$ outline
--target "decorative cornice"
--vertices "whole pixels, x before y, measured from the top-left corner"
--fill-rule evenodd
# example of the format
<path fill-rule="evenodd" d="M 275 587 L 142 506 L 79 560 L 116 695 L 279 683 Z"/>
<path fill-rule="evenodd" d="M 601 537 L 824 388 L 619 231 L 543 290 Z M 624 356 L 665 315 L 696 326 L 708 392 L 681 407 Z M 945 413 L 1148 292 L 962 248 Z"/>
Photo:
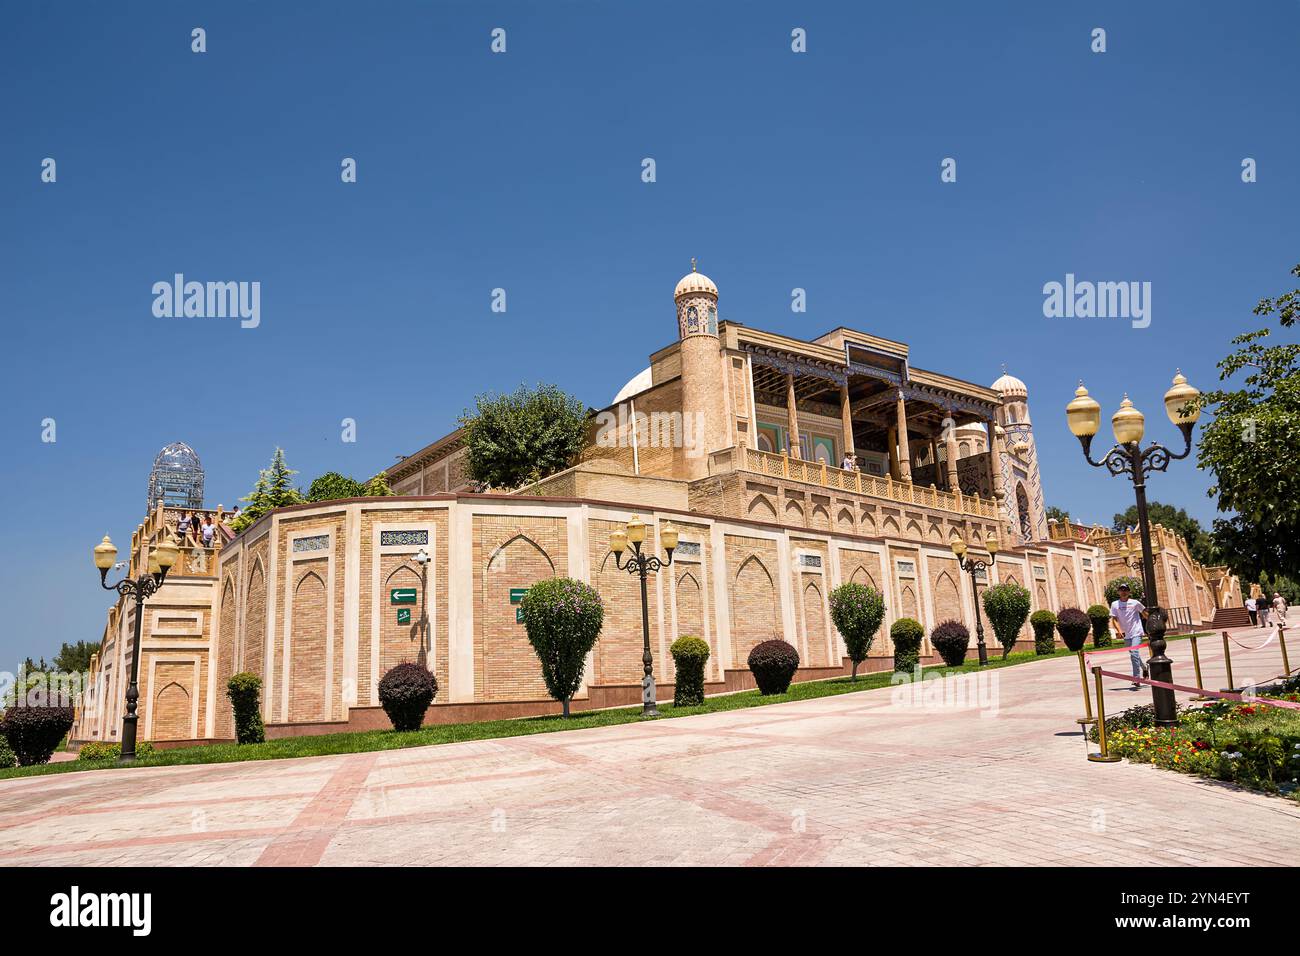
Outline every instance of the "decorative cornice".
<path fill-rule="evenodd" d="M 840 385 L 848 385 L 848 369 L 844 366 L 803 357 L 799 357 L 770 348 L 758 346 L 747 342 L 741 342 L 740 349 L 749 354 L 752 362 L 772 368 L 786 374 L 804 375 L 825 379 Z"/>

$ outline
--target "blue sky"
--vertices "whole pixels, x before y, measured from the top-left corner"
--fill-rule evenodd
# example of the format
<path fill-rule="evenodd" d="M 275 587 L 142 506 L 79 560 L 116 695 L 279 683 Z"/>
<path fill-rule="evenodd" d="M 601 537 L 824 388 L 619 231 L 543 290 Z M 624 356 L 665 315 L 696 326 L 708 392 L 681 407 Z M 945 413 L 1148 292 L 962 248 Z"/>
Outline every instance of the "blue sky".
<path fill-rule="evenodd" d="M 721 317 L 805 338 L 842 324 L 911 343 L 913 364 L 987 384 L 1006 366 L 1028 383 L 1049 501 L 1089 520 L 1106 520 L 1133 501 L 1130 486 L 1085 466 L 1061 413 L 1081 375 L 1109 415 L 1126 389 L 1148 416 L 1148 436 L 1177 440 L 1159 405 L 1175 366 L 1206 387 L 1231 335 L 1252 327 L 1255 300 L 1287 289 L 1300 199 L 1300 131 L 1295 122 L 1300 3 L 927 4 L 473 3 L 52 3 L 8 5 L 0 15 L 0 270 L 4 302 L 3 535 L 6 580 L 0 670 L 73 639 L 97 639 L 108 603 L 89 559 L 102 533 L 124 543 L 142 514 L 149 465 L 161 445 L 182 438 L 204 459 L 209 504 L 234 504 L 280 444 L 305 482 L 331 468 L 364 477 L 448 431 L 476 393 L 546 379 L 600 407 L 675 334 L 671 290 L 693 256 L 720 287 Z M 261 326 L 242 330 L 234 319 L 155 318 L 150 287 L 179 271 L 194 279 L 261 282 Z M 1152 323 L 1043 317 L 1043 284 L 1072 272 L 1082 279 L 1152 282 Z M 1152 481 L 1151 495 L 1210 520 L 1209 477 L 1185 461 Z M 358 183 L 340 183 L 342 157 L 358 160 Z M 1240 182 L 1242 157 L 1258 160 L 1258 183 Z M 488 51 L 493 27 L 507 30 L 507 54 Z M 792 28 L 807 29 L 808 53 L 790 52 Z M 807 289 L 808 312 L 791 313 L 791 288 Z M 342 418 L 357 419 L 358 442 L 340 443 Z M 189 51 L 193 27 L 206 28 L 208 53 Z M 1092 28 L 1107 29 L 1107 53 L 1090 52 Z M 939 182 L 944 157 L 957 159 L 957 183 Z M 58 182 L 40 183 L 43 158 L 56 158 Z M 507 313 L 489 311 L 494 287 L 507 289 Z M 41 443 L 41 420 L 57 420 L 57 443 Z M 641 183 L 642 158 L 656 159 L 657 183 Z"/>

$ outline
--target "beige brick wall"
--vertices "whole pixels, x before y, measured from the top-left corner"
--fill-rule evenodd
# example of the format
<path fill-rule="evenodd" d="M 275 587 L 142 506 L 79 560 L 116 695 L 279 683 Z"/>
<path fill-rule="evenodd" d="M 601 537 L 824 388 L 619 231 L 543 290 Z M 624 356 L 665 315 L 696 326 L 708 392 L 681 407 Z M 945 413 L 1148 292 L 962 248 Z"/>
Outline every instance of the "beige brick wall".
<path fill-rule="evenodd" d="M 776 543 L 770 540 L 729 534 L 726 538 L 732 635 L 732 667 L 745 668 L 749 652 L 758 644 L 776 637 L 785 637 L 780 614 L 780 597 L 777 585 L 779 563 Z"/>

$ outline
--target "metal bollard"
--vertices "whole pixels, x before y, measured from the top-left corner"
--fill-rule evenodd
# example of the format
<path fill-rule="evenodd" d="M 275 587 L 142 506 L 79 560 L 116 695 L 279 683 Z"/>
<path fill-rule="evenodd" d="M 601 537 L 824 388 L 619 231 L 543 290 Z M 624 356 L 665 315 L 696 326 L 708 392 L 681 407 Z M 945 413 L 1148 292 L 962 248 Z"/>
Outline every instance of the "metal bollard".
<path fill-rule="evenodd" d="M 1198 639 L 1196 635 L 1191 635 L 1189 638 L 1191 646 L 1194 666 L 1196 685 L 1199 690 L 1204 690 L 1203 681 L 1199 659 L 1198 643 Z M 1201 701 L 1211 700 L 1212 699 L 1202 694 L 1192 698 L 1192 700 Z"/>
<path fill-rule="evenodd" d="M 1279 624 L 1279 631 L 1278 631 L 1284 669 L 1284 676 L 1289 677 L 1291 673 L 1289 665 L 1289 661 L 1287 648 L 1285 640 L 1285 626 Z"/>
<path fill-rule="evenodd" d="M 1076 720 L 1076 723 L 1080 724 L 1086 734 L 1086 726 L 1097 722 L 1093 715 L 1090 700 L 1086 667 L 1082 648 L 1077 654 L 1079 661 L 1083 698 L 1085 709 L 1085 716 Z"/>
<path fill-rule="evenodd" d="M 1230 647 L 1228 634 L 1226 630 L 1222 632 L 1222 636 L 1228 685 L 1228 690 L 1231 691 L 1235 689 L 1235 684 L 1233 678 L 1232 668 L 1230 656 Z"/>
<path fill-rule="evenodd" d="M 1094 674 L 1097 700 L 1097 721 L 1100 751 L 1096 753 L 1089 753 L 1087 760 L 1094 762 L 1112 763 L 1121 761 L 1120 756 L 1109 754 L 1105 721 L 1104 703 L 1101 673 L 1101 668 L 1094 666 L 1092 670 Z"/>

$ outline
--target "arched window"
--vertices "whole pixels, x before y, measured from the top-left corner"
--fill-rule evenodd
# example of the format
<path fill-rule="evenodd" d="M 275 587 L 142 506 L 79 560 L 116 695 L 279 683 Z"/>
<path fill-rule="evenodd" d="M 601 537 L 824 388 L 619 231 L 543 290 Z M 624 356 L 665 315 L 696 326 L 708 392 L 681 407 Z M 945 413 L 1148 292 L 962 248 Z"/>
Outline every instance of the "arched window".
<path fill-rule="evenodd" d="M 716 308 L 710 307 L 708 311 L 708 321 L 707 330 L 709 334 L 716 335 L 717 333 L 717 315 Z"/>
<path fill-rule="evenodd" d="M 1016 490 L 1016 502 L 1019 522 L 1020 532 L 1025 541 L 1033 541 L 1033 524 L 1029 504 L 1029 500 L 1023 483 L 1018 483 Z"/>
<path fill-rule="evenodd" d="M 699 331 L 698 315 L 696 307 L 692 306 L 687 309 L 687 332 L 691 333 Z"/>

